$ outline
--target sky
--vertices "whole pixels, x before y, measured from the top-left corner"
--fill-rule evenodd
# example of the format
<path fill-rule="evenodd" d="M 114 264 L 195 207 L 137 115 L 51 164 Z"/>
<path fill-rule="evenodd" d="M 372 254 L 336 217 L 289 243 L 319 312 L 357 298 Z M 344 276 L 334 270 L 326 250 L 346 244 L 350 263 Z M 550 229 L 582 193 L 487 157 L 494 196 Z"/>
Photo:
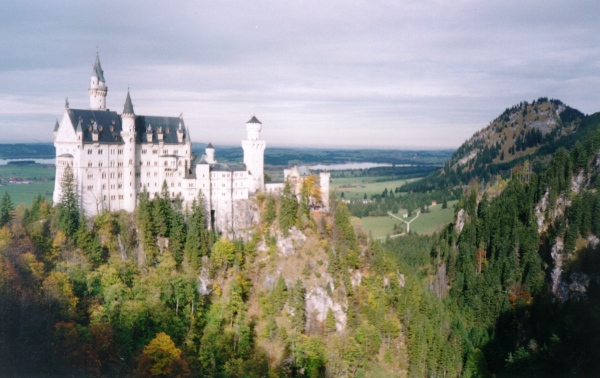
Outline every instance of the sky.
<path fill-rule="evenodd" d="M 95 55 L 99 54 L 108 90 L 107 107 L 120 113 L 129 87 L 136 115 L 183 116 L 193 141 L 221 145 L 238 145 L 245 136 L 245 122 L 255 115 L 263 124 L 262 136 L 268 146 L 424 149 L 455 148 L 513 104 L 542 97 L 555 98 L 589 115 L 600 110 L 600 1 L 527 0 L 445 1 L 314 0 L 174 1 L 4 1 L 0 24 L 0 142 L 51 142 L 54 123 L 64 112 L 65 97 L 73 108 L 89 108 L 88 86 Z"/>

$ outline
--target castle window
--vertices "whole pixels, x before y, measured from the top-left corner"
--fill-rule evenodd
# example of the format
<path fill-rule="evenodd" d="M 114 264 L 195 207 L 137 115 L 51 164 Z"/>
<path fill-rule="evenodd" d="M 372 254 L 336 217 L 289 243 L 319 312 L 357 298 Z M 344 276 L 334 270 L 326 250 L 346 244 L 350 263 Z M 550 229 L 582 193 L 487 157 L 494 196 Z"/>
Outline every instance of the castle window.
<path fill-rule="evenodd" d="M 92 153 L 92 149 L 88 149 L 87 152 L 88 155 L 91 155 Z"/>
<path fill-rule="evenodd" d="M 92 167 L 92 161 L 89 161 L 88 163 L 88 167 Z"/>
<path fill-rule="evenodd" d="M 156 160 L 154 163 L 154 166 L 158 166 L 158 162 Z"/>
<path fill-rule="evenodd" d="M 129 160 L 129 165 L 132 165 L 133 163 L 132 159 Z"/>
<path fill-rule="evenodd" d="M 123 162 L 118 162 L 118 166 L 121 167 L 123 166 Z"/>
<path fill-rule="evenodd" d="M 106 195 L 104 195 L 103 198 L 104 201 L 106 201 Z"/>
<path fill-rule="evenodd" d="M 112 161 L 110 163 L 111 168 L 112 167 L 114 167 L 114 163 L 116 162 Z"/>
<path fill-rule="evenodd" d="M 106 172 L 103 172 L 102 174 L 102 178 L 105 179 L 106 177 Z"/>
<path fill-rule="evenodd" d="M 174 150 L 173 152 L 176 156 L 178 154 L 178 150 Z"/>
<path fill-rule="evenodd" d="M 102 167 L 103 163 L 101 162 L 99 162 L 98 165 L 100 167 Z"/>
<path fill-rule="evenodd" d="M 122 172 L 119 172 L 118 174 L 118 178 L 122 178 Z"/>
<path fill-rule="evenodd" d="M 120 182 L 118 185 L 118 189 L 122 189 L 122 185 Z"/>
<path fill-rule="evenodd" d="M 157 177 L 158 175 L 158 173 L 156 172 L 154 172 L 154 177 Z"/>
<path fill-rule="evenodd" d="M 124 196 L 123 195 L 119 195 L 119 199 L 122 200 L 124 199 Z"/>
<path fill-rule="evenodd" d="M 150 161 L 148 161 L 147 164 L 147 166 L 150 166 Z"/>
<path fill-rule="evenodd" d="M 155 149 L 151 152 L 154 154 L 157 154 L 158 152 L 159 151 Z"/>
<path fill-rule="evenodd" d="M 112 191 L 113 190 L 115 189 L 115 185 L 113 183 L 111 186 Z"/>
<path fill-rule="evenodd" d="M 119 149 L 118 152 L 118 154 L 123 154 L 123 149 Z"/>
<path fill-rule="evenodd" d="M 164 149 L 163 152 L 164 155 L 167 155 L 168 154 L 168 150 L 166 149 Z"/>
<path fill-rule="evenodd" d="M 142 152 L 141 150 L 142 154 L 146 154 L 147 150 L 146 149 L 142 149 Z"/>
<path fill-rule="evenodd" d="M 106 184 L 103 184 L 102 187 L 103 190 L 107 189 L 106 188 Z"/>
<path fill-rule="evenodd" d="M 147 172 L 147 177 L 150 177 L 150 172 Z"/>
<path fill-rule="evenodd" d="M 113 172 L 111 172 L 110 177 L 112 179 L 116 178 L 115 177 L 115 173 Z"/>
<path fill-rule="evenodd" d="M 110 152 L 112 154 L 116 153 L 115 152 L 115 149 L 111 149 Z"/>
<path fill-rule="evenodd" d="M 91 191 L 92 189 L 93 191 L 93 185 L 88 185 L 87 188 L 87 190 Z"/>
<path fill-rule="evenodd" d="M 171 183 L 171 187 L 174 187 L 174 183 L 172 181 Z"/>
<path fill-rule="evenodd" d="M 164 163 L 164 166 L 167 166 L 168 164 L 168 163 L 166 160 Z"/>
<path fill-rule="evenodd" d="M 103 154 L 103 150 L 101 149 L 99 149 L 98 152 L 99 155 L 102 155 Z"/>
<path fill-rule="evenodd" d="M 116 196 L 115 198 L 115 195 L 111 195 L 111 200 L 115 200 Z"/>
<path fill-rule="evenodd" d="M 87 179 L 93 179 L 93 174 L 92 173 L 88 173 L 87 175 Z"/>
<path fill-rule="evenodd" d="M 181 187 L 181 182 L 180 183 L 179 181 L 178 186 Z"/>

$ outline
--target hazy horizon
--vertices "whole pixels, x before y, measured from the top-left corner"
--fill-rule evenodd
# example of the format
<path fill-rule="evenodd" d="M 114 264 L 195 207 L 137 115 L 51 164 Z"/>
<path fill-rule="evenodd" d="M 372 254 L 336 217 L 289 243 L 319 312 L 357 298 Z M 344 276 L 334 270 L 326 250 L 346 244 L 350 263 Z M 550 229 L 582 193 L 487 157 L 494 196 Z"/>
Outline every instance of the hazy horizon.
<path fill-rule="evenodd" d="M 456 149 L 476 131 L 486 126 L 507 107 L 542 97 L 555 98 L 585 113 L 594 113 L 600 98 L 600 27 L 596 20 L 600 3 L 592 2 L 532 1 L 528 2 L 358 1 L 318 2 L 231 1 L 198 3 L 97 2 L 15 2 L 5 4 L 0 20 L 0 34 L 4 42 L 0 47 L 0 138 L 4 143 L 51 142 L 54 121 L 62 116 L 66 96 L 72 108 L 88 108 L 87 88 L 95 56 L 98 51 L 108 88 L 107 107 L 121 113 L 128 86 L 137 115 L 183 116 L 194 142 L 236 146 L 245 135 L 244 123 L 254 114 L 263 124 L 262 136 L 269 146 L 299 148 Z"/>

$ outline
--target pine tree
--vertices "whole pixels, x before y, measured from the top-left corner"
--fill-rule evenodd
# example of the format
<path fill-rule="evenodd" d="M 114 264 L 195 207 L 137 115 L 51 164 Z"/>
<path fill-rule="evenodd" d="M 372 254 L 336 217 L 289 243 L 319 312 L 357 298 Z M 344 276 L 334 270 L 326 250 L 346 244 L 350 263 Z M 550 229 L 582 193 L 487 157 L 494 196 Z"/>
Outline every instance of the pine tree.
<path fill-rule="evenodd" d="M 198 198 L 192 202 L 191 214 L 188 223 L 188 230 L 185 245 L 185 252 L 188 260 L 193 269 L 199 269 L 202 256 L 208 255 L 210 246 L 210 234 L 207 228 L 205 213 L 205 208 L 202 194 L 200 191 Z"/>
<path fill-rule="evenodd" d="M 13 215 L 14 206 L 10 197 L 10 196 L 6 190 L 5 193 L 0 203 L 0 228 L 7 224 L 12 219 Z"/>
<path fill-rule="evenodd" d="M 59 229 L 65 232 L 69 236 L 74 236 L 79 226 L 80 217 L 78 195 L 77 197 L 74 175 L 71 167 L 67 166 L 64 171 L 61 183 L 62 195 L 58 207 L 58 212 L 57 221 Z"/>
<path fill-rule="evenodd" d="M 264 213 L 264 221 L 267 226 L 270 226 L 274 220 L 275 220 L 277 215 L 276 210 L 276 202 L 272 195 L 267 197 L 265 212 Z"/>
<path fill-rule="evenodd" d="M 290 306 L 293 311 L 293 315 L 291 317 L 291 321 L 292 325 L 297 332 L 304 332 L 305 328 L 306 319 L 305 306 L 305 289 L 302 280 L 298 279 L 295 284 L 292 291 L 290 299 Z"/>
<path fill-rule="evenodd" d="M 278 220 L 279 221 L 279 225 L 284 235 L 287 236 L 291 227 L 296 223 L 296 219 L 298 204 L 296 200 L 295 196 L 292 192 L 290 187 L 289 182 L 286 182 L 282 194 L 281 198 L 281 202 Z"/>
<path fill-rule="evenodd" d="M 331 307 L 329 307 L 326 314 L 325 325 L 325 329 L 328 335 L 336 331 L 336 321 L 335 316 Z"/>
<path fill-rule="evenodd" d="M 142 245 L 146 254 L 146 259 L 148 263 L 152 263 L 157 252 L 155 229 L 153 219 L 153 203 L 149 198 L 149 194 L 144 186 L 142 193 L 140 193 L 139 200 L 136 212 L 138 226 L 140 229 Z"/>

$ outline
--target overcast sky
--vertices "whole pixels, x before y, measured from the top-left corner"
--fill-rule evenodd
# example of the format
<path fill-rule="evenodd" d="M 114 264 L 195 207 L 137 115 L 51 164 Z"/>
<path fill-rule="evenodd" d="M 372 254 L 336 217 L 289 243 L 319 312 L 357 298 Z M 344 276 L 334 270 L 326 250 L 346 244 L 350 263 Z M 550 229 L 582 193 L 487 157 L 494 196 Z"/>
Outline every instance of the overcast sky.
<path fill-rule="evenodd" d="M 558 99 L 588 114 L 600 111 L 600 1 L 510 1 L 426 1 L 322 1 L 57 1 L 3 1 L 0 24 L 0 142 L 51 142 L 54 121 L 62 115 L 66 96 L 72 108 L 89 107 L 87 89 L 95 55 L 98 50 L 108 87 L 107 106 L 121 113 L 129 85 L 136 114 L 177 116 L 182 112 L 193 141 L 237 146 L 245 134 L 244 124 L 254 114 L 263 122 L 263 137 L 270 146 L 429 148 L 455 148 L 508 107 L 543 96 Z"/>

